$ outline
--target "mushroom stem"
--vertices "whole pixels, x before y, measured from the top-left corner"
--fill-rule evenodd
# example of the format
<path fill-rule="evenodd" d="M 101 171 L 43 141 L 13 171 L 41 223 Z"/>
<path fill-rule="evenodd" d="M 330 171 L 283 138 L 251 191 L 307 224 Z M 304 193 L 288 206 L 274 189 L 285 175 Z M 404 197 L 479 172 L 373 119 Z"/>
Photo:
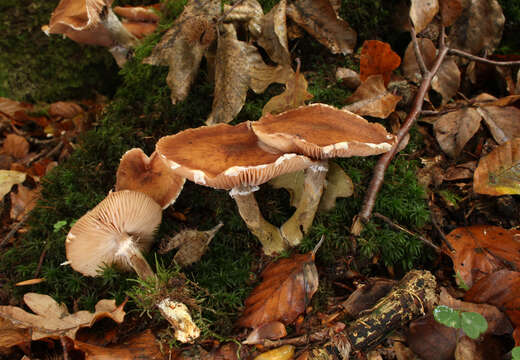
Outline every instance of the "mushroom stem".
<path fill-rule="evenodd" d="M 106 15 L 102 18 L 102 22 L 105 27 L 110 33 L 117 44 L 121 46 L 126 48 L 130 48 L 134 47 L 137 43 L 137 38 L 128 31 L 123 25 L 119 19 L 112 10 L 112 7 L 107 7 Z"/>
<path fill-rule="evenodd" d="M 270 255 L 274 253 L 279 253 L 284 250 L 287 249 L 288 245 L 282 237 L 279 229 L 263 218 L 253 192 L 259 188 L 249 189 L 245 191 L 235 188 L 230 191 L 230 195 L 235 201 L 238 207 L 239 212 L 242 218 L 250 230 L 259 240 L 263 246 L 263 250 L 266 255 Z"/>
<path fill-rule="evenodd" d="M 292 216 L 283 224 L 280 230 L 283 238 L 291 246 L 295 246 L 300 243 L 304 235 L 308 230 L 312 224 L 321 198 L 326 180 L 326 176 L 328 169 L 328 162 L 325 160 L 316 165 L 311 166 L 305 170 L 305 175 L 304 186 L 302 194 L 296 210 Z"/>
<path fill-rule="evenodd" d="M 151 268 L 147 261 L 144 257 L 141 251 L 130 241 L 125 247 L 124 255 L 129 264 L 135 271 L 139 277 L 144 280 L 151 278 L 156 276 L 154 272 Z"/>

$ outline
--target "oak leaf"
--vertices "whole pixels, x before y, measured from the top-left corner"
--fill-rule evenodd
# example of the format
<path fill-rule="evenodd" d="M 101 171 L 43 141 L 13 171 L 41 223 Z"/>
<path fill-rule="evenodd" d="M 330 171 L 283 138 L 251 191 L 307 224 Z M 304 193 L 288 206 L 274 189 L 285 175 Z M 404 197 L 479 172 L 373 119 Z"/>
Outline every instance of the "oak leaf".
<path fill-rule="evenodd" d="M 61 336 L 67 336 L 74 339 L 77 331 L 83 327 L 90 327 L 98 320 L 102 318 L 110 318 L 119 324 L 124 320 L 125 313 L 123 309 L 124 303 L 116 307 L 115 300 L 101 300 L 96 304 L 94 313 L 86 311 L 80 311 L 70 314 L 63 303 L 58 303 L 48 295 L 33 293 L 26 293 L 24 296 L 24 303 L 35 313 L 30 313 L 18 307 L 12 306 L 0 306 L 0 317 L 13 323 L 17 328 L 32 330 L 32 340 L 37 340 L 47 338 L 58 338 Z"/>
<path fill-rule="evenodd" d="M 504 268 L 509 268 L 520 269 L 520 243 L 518 239 L 520 236 L 520 231 L 513 229 L 509 230 L 496 226 L 476 225 L 474 226 L 457 228 L 447 235 L 447 240 L 452 246 L 454 250 L 448 253 L 453 262 L 455 271 L 463 282 L 470 287 L 477 281 L 487 275 Z"/>
<path fill-rule="evenodd" d="M 439 5 L 438 0 L 411 0 L 410 15 L 416 33 L 419 33 L 426 28 L 426 27 L 433 19 L 439 10 Z"/>
<path fill-rule="evenodd" d="M 268 265 L 261 275 L 263 280 L 252 292 L 245 302 L 245 310 L 238 322 L 239 326 L 254 328 L 273 321 L 280 321 L 285 324 L 289 324 L 305 311 L 307 305 L 318 287 L 318 276 L 316 267 L 314 263 L 314 252 L 304 254 L 297 254 L 289 258 L 282 259 Z"/>
<path fill-rule="evenodd" d="M 387 118 L 395 109 L 402 97 L 392 94 L 385 88 L 383 75 L 379 74 L 369 76 L 346 101 L 351 104 L 342 108 L 362 116 L 366 115 L 383 119 Z"/>
<path fill-rule="evenodd" d="M 476 193 L 498 196 L 508 194 L 520 194 L 520 138 L 516 138 L 508 142 L 499 146 L 486 156 L 480 159 L 478 166 L 474 174 L 474 179 L 473 188 Z"/>
<path fill-rule="evenodd" d="M 393 51 L 388 43 L 383 42 L 376 40 L 366 40 L 363 44 L 360 59 L 360 75 L 361 81 L 365 81 L 370 76 L 379 74 L 383 75 L 385 86 L 389 82 L 392 71 L 398 68 L 401 62 L 400 57 Z"/>

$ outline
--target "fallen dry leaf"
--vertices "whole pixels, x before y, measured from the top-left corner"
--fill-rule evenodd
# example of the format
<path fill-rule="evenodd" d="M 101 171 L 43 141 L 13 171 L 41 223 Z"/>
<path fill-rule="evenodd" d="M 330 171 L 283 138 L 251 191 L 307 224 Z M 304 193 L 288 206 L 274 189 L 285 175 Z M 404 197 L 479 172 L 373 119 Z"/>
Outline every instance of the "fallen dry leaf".
<path fill-rule="evenodd" d="M 137 360 L 141 359 L 162 360 L 165 358 L 161 351 L 159 344 L 150 329 L 148 329 L 120 344 L 104 347 L 90 344 L 79 341 L 74 341 L 74 348 L 84 353 L 86 360 L 110 360 L 114 359 L 121 360 Z"/>
<path fill-rule="evenodd" d="M 30 332 L 26 329 L 21 329 L 17 327 L 10 321 L 0 317 L 0 355 L 3 348 L 7 349 L 11 347 L 23 344 L 30 343 L 31 339 Z"/>
<path fill-rule="evenodd" d="M 351 104 L 342 108 L 362 116 L 365 115 L 385 119 L 394 111 L 401 97 L 390 93 L 385 87 L 383 75 L 379 74 L 369 76 L 346 101 Z"/>
<path fill-rule="evenodd" d="M 10 134 L 5 137 L 3 144 L 2 151 L 6 154 L 11 156 L 16 159 L 22 159 L 28 155 L 29 151 L 29 144 L 27 140 L 23 137 L 15 134 Z"/>
<path fill-rule="evenodd" d="M 113 7 L 113 11 L 118 15 L 124 18 L 129 21 L 157 22 L 160 20 L 160 4 L 156 4 L 149 6 L 117 6 Z"/>
<path fill-rule="evenodd" d="M 130 190 L 142 192 L 154 199 L 163 209 L 169 206 L 175 201 L 182 190 L 186 179 L 173 173 L 168 165 L 167 165 L 155 151 L 149 158 L 140 148 L 135 148 L 126 152 L 121 159 L 116 175 L 116 191 L 125 190 Z"/>
<path fill-rule="evenodd" d="M 318 277 L 313 252 L 305 254 L 297 254 L 289 258 L 281 259 L 267 266 L 261 275 L 263 280 L 252 292 L 246 300 L 244 313 L 237 322 L 238 326 L 253 328 L 274 321 L 280 321 L 285 324 L 291 324 L 300 314 L 304 312 L 310 300 L 318 287 Z"/>
<path fill-rule="evenodd" d="M 17 112 L 24 112 L 33 108 L 31 104 L 20 102 L 6 98 L 0 96 L 0 120 L 4 120 L 13 119 Z"/>
<path fill-rule="evenodd" d="M 396 283 L 396 281 L 382 278 L 370 278 L 367 283 L 359 286 L 354 292 L 350 294 L 348 298 L 339 305 L 343 308 L 343 313 L 351 318 L 357 318 L 360 313 L 371 308 L 382 298 L 387 295 Z"/>
<path fill-rule="evenodd" d="M 353 70 L 348 68 L 338 67 L 336 71 L 336 80 L 342 82 L 344 85 L 350 89 L 356 89 L 361 83 L 360 77 L 358 73 Z"/>
<path fill-rule="evenodd" d="M 500 43 L 505 20 L 501 7 L 497 0 L 469 0 L 469 4 L 451 27 L 449 32 L 448 43 L 450 47 L 469 52 L 473 54 L 478 55 L 484 51 L 488 54 L 492 54 L 494 50 Z M 472 29 L 472 31 L 467 31 L 467 29 Z"/>
<path fill-rule="evenodd" d="M 466 4 L 464 0 L 439 0 L 441 18 L 442 20 L 442 24 L 447 27 L 452 25 L 462 13 Z"/>
<path fill-rule="evenodd" d="M 24 296 L 24 303 L 35 313 L 30 313 L 18 307 L 12 306 L 0 306 L 0 317 L 10 321 L 18 328 L 31 330 L 32 334 L 32 340 L 37 340 L 47 338 L 58 338 L 61 336 L 67 336 L 74 339 L 77 331 L 83 327 L 90 327 L 98 320 L 102 318 L 110 318 L 118 323 L 123 321 L 125 314 L 123 310 L 124 303 L 116 307 L 115 300 L 100 300 L 95 307 L 95 313 L 84 311 L 80 311 L 70 314 L 64 304 L 60 304 L 47 295 L 32 293 L 26 293 Z"/>
<path fill-rule="evenodd" d="M 520 109 L 516 107 L 512 106 L 500 107 L 502 106 L 484 106 L 477 109 L 479 113 L 488 127 L 493 137 L 497 143 L 502 144 L 516 137 L 520 137 Z"/>
<path fill-rule="evenodd" d="M 259 37 L 262 31 L 261 21 L 264 15 L 262 7 L 257 0 L 245 0 L 231 4 L 224 4 L 223 11 L 226 15 L 224 20 L 227 22 L 233 22 L 238 21 L 246 22 L 250 34 L 254 37 Z"/>
<path fill-rule="evenodd" d="M 363 44 L 360 57 L 360 75 L 361 81 L 365 81 L 370 76 L 379 74 L 383 75 L 385 86 L 388 84 L 392 71 L 398 68 L 401 62 L 400 57 L 393 51 L 388 43 L 383 42 L 376 40 L 366 40 Z"/>
<path fill-rule="evenodd" d="M 458 156 L 466 144 L 478 130 L 480 126 L 481 117 L 478 111 L 473 108 L 463 108 L 440 116 L 435 122 L 433 127 L 436 139 L 444 152 L 449 156 L 454 158 Z"/>
<path fill-rule="evenodd" d="M 434 78 L 433 78 L 431 83 L 432 89 L 442 95 L 442 100 L 441 107 L 447 104 L 449 100 L 455 96 L 460 87 L 461 75 L 459 68 L 457 64 L 453 58 L 447 58 L 443 62 Z"/>
<path fill-rule="evenodd" d="M 18 185 L 17 192 L 11 192 L 10 196 L 11 198 L 11 206 L 10 215 L 11 219 L 16 220 L 21 220 L 23 216 L 27 214 L 35 207 L 40 195 L 40 188 L 39 186 L 33 189 L 31 189 L 22 185 Z"/>
<path fill-rule="evenodd" d="M 417 84 L 420 84 L 422 80 L 422 77 L 413 46 L 413 42 L 410 42 L 408 46 L 405 51 L 404 55 L 401 69 L 405 78 Z M 417 40 L 422 57 L 427 68 L 429 69 L 433 66 L 435 59 L 437 50 L 434 44 L 430 39 L 426 38 L 418 38 Z"/>
<path fill-rule="evenodd" d="M 308 84 L 303 74 L 300 73 L 300 64 L 298 63 L 297 69 L 288 79 L 285 85 L 285 89 L 283 93 L 272 98 L 266 103 L 262 111 L 262 115 L 269 113 L 275 115 L 283 112 L 292 109 L 305 105 L 305 101 L 312 99 L 313 95 L 307 91 Z"/>
<path fill-rule="evenodd" d="M 285 337 L 287 334 L 287 332 L 284 324 L 278 321 L 273 321 L 260 326 L 254 329 L 242 343 L 251 345 L 256 344 L 261 344 L 266 339 L 272 340 L 276 340 Z"/>
<path fill-rule="evenodd" d="M 520 237 L 520 230 L 507 230 L 497 226 L 476 225 L 467 227 L 461 227 L 454 230 L 447 235 L 447 240 L 452 246 L 454 250 L 448 253 L 452 260 L 454 265 L 454 269 L 457 274 L 457 279 L 461 279 L 466 285 L 470 287 L 477 281 L 485 276 L 501 269 L 514 267 L 512 268 L 516 269 L 520 268 L 520 243 L 518 240 Z"/>
<path fill-rule="evenodd" d="M 411 0 L 410 14 L 410 18 L 412 21 L 416 33 L 419 33 L 425 29 L 427 25 L 431 22 L 439 10 L 439 5 L 438 0 Z"/>
<path fill-rule="evenodd" d="M 13 185 L 20 184 L 24 182 L 26 177 L 25 173 L 13 170 L 0 170 L 0 202 L 6 194 L 9 193 Z"/>
<path fill-rule="evenodd" d="M 488 275 L 482 278 L 474 284 L 470 290 L 465 294 L 464 299 L 471 302 L 491 304 L 497 307 L 506 313 L 511 321 L 517 329 L 520 328 L 520 272 L 502 269 Z"/>
<path fill-rule="evenodd" d="M 486 156 L 480 159 L 477 169 L 475 170 L 473 188 L 476 193 L 498 196 L 508 194 L 520 194 L 520 138 L 516 138 L 508 142 L 499 146 Z"/>
<path fill-rule="evenodd" d="M 511 324 L 503 312 L 502 312 L 493 304 L 485 304 L 484 301 L 478 301 L 480 304 L 458 300 L 454 298 L 447 292 L 445 288 L 441 288 L 439 299 L 439 305 L 445 305 L 453 309 L 465 312 L 475 312 L 480 314 L 487 320 L 488 327 L 485 334 L 500 335 L 510 334 L 513 330 Z M 467 297 L 467 294 L 464 298 L 469 301 Z M 496 285 L 491 285 L 491 287 L 496 287 Z"/>
<path fill-rule="evenodd" d="M 292 359 L 294 354 L 295 348 L 293 345 L 283 345 L 281 347 L 267 351 L 254 358 L 254 360 L 288 360 Z"/>
<path fill-rule="evenodd" d="M 52 103 L 49 107 L 48 111 L 50 115 L 54 117 L 73 118 L 78 115 L 84 112 L 81 106 L 76 103 L 72 102 L 58 101 L 59 102 Z"/>
<path fill-rule="evenodd" d="M 261 23 L 262 31 L 260 36 L 257 40 L 258 44 L 264 49 L 271 59 L 278 64 L 285 65 L 290 65 L 291 60 L 288 45 L 286 21 L 286 14 L 287 0 L 281 0 L 262 18 Z"/>
<path fill-rule="evenodd" d="M 407 343 L 415 354 L 419 355 L 420 359 L 425 360 L 452 360 L 455 349 L 456 349 L 458 329 L 447 327 L 434 320 L 433 315 L 428 315 L 410 323 L 407 339 Z"/>
<path fill-rule="evenodd" d="M 357 39 L 357 32 L 351 28 L 348 23 L 338 17 L 329 0 L 295 0 L 287 5 L 287 15 L 296 23 L 303 28 L 317 40 L 326 47 L 334 54 L 341 54 L 346 55 L 352 53 L 355 47 Z"/>

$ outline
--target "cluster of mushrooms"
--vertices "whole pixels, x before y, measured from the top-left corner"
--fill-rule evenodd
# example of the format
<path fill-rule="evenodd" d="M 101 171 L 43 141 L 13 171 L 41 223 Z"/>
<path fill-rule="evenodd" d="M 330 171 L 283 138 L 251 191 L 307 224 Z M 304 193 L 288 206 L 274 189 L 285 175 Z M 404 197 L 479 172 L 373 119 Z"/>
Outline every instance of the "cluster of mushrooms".
<path fill-rule="evenodd" d="M 104 265 L 116 264 L 125 269 L 133 269 L 143 279 L 154 277 L 154 273 L 141 252 L 151 249 L 155 230 L 161 222 L 162 210 L 175 202 L 187 179 L 204 186 L 228 190 L 236 203 L 240 214 L 250 230 L 261 242 L 265 254 L 272 255 L 298 244 L 311 226 L 325 186 L 329 159 L 337 157 L 365 156 L 380 154 L 390 150 L 396 138 L 387 132 L 382 125 L 369 122 L 356 114 L 318 103 L 300 107 L 277 115 L 267 114 L 257 121 L 246 122 L 235 125 L 219 124 L 189 129 L 160 139 L 153 154 L 149 157 L 140 149 L 132 149 L 123 155 L 117 172 L 115 190 L 73 225 L 66 239 L 66 253 L 68 261 L 73 269 L 87 276 L 96 276 Z M 275 177 L 304 169 L 304 190 L 293 214 L 279 229 L 264 219 L 253 194 L 260 185 Z M 157 305 L 176 330 L 176 337 L 182 341 L 193 341 L 201 332 L 191 320 L 184 304 L 165 299 Z"/>

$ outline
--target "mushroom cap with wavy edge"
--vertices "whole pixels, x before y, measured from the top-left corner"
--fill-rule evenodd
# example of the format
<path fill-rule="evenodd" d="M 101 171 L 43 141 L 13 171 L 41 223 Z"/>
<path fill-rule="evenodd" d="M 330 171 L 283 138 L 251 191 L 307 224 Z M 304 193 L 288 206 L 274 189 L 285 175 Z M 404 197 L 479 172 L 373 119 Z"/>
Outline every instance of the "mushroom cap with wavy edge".
<path fill-rule="evenodd" d="M 219 124 L 190 129 L 160 139 L 156 146 L 156 152 L 162 156 L 176 173 L 198 184 L 221 189 L 231 189 L 246 186 L 255 186 L 266 182 L 272 178 L 282 174 L 303 169 L 315 164 L 311 159 L 301 155 L 283 153 L 261 144 L 250 128 L 249 121 L 234 126 L 226 124 Z"/>
<path fill-rule="evenodd" d="M 151 245 L 154 233 L 161 221 L 162 209 L 151 197 L 139 192 L 126 190 L 111 193 L 95 207 L 79 219 L 72 227 L 66 239 L 66 255 L 73 269 L 87 276 L 97 276 L 100 269 L 105 265 L 114 263 L 126 269 L 131 267 L 129 260 L 125 255 L 128 249 L 134 247 L 142 251 L 147 251 Z"/>
<path fill-rule="evenodd" d="M 42 30 L 48 34 L 62 34 L 79 43 L 109 47 L 114 44 L 113 37 L 105 27 L 100 25 L 101 19 L 100 15 L 104 8 L 111 6 L 113 0 L 62 0 L 53 12 L 48 26 L 42 27 Z"/>
<path fill-rule="evenodd" d="M 251 123 L 251 127 L 260 140 L 266 144 L 281 151 L 304 154 L 314 159 L 323 159 L 327 158 L 376 155 L 389 151 L 396 140 L 394 135 L 389 134 L 382 125 L 369 122 L 360 116 L 346 110 L 341 110 L 325 104 L 316 103 L 287 111 L 277 115 L 266 114 L 260 120 Z"/>
<path fill-rule="evenodd" d="M 149 196 L 159 204 L 163 209 L 174 203 L 181 191 L 185 182 L 185 178 L 174 174 L 160 156 L 155 152 L 149 157 L 139 148 L 133 148 L 125 153 L 122 157 L 116 175 L 116 191 L 125 190 L 131 190 L 144 193 Z"/>

